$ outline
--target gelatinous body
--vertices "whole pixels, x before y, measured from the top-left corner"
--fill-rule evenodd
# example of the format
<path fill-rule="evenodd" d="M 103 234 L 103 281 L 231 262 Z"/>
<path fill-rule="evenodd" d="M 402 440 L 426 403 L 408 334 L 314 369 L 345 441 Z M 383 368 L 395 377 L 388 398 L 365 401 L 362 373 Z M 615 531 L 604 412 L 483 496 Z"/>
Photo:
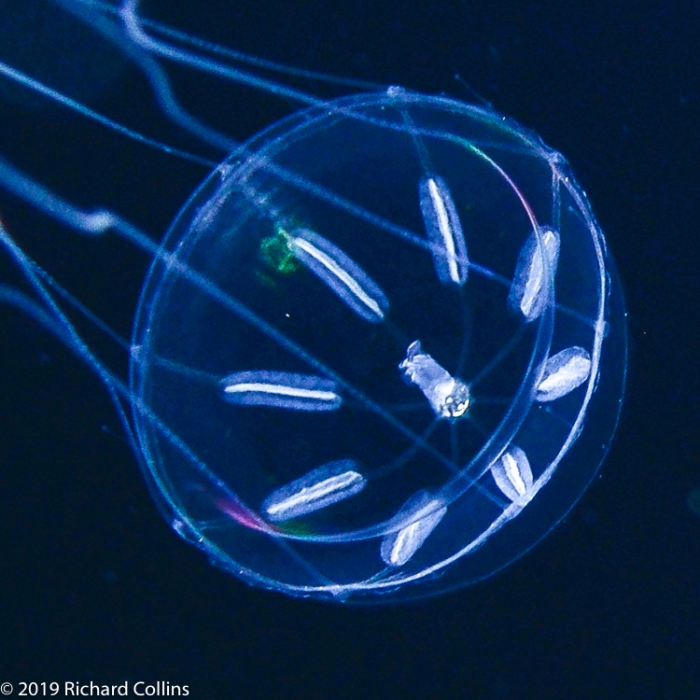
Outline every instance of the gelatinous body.
<path fill-rule="evenodd" d="M 587 200 L 563 158 L 528 131 L 487 109 L 394 88 L 328 102 L 317 101 L 240 146 L 208 176 L 179 214 L 162 246 L 111 212 L 82 212 L 0 164 L 0 182 L 57 218 L 93 235 L 110 230 L 154 256 L 133 330 L 128 388 L 94 359 L 29 263 L 7 238 L 1 238 L 48 309 L 48 325 L 100 373 L 112 395 L 129 404 L 133 437 L 151 491 L 176 533 L 204 551 L 210 560 L 247 582 L 297 596 L 387 602 L 436 594 L 488 577 L 527 551 L 564 517 L 590 483 L 606 453 L 619 415 L 626 365 L 624 306 L 615 269 Z M 140 52 L 157 53 L 164 47 L 140 26 L 129 2 L 122 9 L 125 30 Z"/>
<path fill-rule="evenodd" d="M 134 370 L 134 390 L 196 454 L 206 454 L 206 470 L 173 455 L 147 421 L 141 420 L 140 441 L 150 470 L 178 476 L 158 481 L 173 485 L 166 498 L 178 529 L 226 568 L 252 582 L 297 595 L 362 601 L 377 592 L 381 601 L 430 595 L 492 574 L 531 547 L 568 511 L 597 471 L 617 420 L 625 368 L 625 336 L 622 297 L 600 230 L 561 156 L 512 123 L 480 108 L 397 90 L 350 98 L 295 115 L 251 143 L 205 183 L 170 233 L 181 267 L 197 270 L 216 290 L 199 286 L 157 260 L 148 283 L 134 342 L 142 348 Z M 198 373 L 223 378 L 218 394 L 205 382 L 188 386 L 182 379 Z M 160 369 L 176 347 L 176 372 Z M 236 503 L 235 516 L 223 519 L 221 503 Z M 215 321 L 212 331 L 201 326 L 200 317 Z"/>

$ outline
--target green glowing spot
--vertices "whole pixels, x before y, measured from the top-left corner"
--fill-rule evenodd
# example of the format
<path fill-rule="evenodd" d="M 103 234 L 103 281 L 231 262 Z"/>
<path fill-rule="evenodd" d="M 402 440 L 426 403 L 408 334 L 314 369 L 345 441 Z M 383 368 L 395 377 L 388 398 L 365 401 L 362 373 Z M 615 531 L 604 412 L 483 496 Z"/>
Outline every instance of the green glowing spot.
<path fill-rule="evenodd" d="M 307 524 L 302 522 L 294 522 L 290 521 L 283 524 L 285 525 L 279 529 L 283 531 L 290 534 L 300 535 L 304 535 L 313 534 L 314 532 L 313 528 Z"/>
<path fill-rule="evenodd" d="M 277 285 L 273 278 L 264 272 L 260 270 L 255 270 L 255 277 L 261 284 L 270 289 L 276 289 Z"/>
<path fill-rule="evenodd" d="M 260 254 L 265 263 L 270 267 L 280 273 L 286 275 L 292 274 L 300 269 L 301 265 L 294 256 L 292 249 L 292 238 L 282 226 L 278 226 L 274 234 L 267 238 L 263 239 L 260 245 Z"/>

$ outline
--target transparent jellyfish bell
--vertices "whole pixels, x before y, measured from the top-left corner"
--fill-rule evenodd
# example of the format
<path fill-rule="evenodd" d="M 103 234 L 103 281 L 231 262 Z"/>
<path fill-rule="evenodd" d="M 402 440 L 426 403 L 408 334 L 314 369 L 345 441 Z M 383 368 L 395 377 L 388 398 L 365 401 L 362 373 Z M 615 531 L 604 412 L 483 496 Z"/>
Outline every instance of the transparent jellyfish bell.
<path fill-rule="evenodd" d="M 393 90 L 358 95 L 307 109 L 277 123 L 240 148 L 205 181 L 174 222 L 144 286 L 134 331 L 131 370 L 134 416 L 144 472 L 167 518 L 179 534 L 206 552 L 212 561 L 250 583 L 293 594 L 341 601 L 384 602 L 432 595 L 491 576 L 533 546 L 568 512 L 595 475 L 607 451 L 619 415 L 626 365 L 626 338 L 623 299 L 614 266 L 586 198 L 562 157 L 515 123 L 487 110 L 449 99 Z"/>

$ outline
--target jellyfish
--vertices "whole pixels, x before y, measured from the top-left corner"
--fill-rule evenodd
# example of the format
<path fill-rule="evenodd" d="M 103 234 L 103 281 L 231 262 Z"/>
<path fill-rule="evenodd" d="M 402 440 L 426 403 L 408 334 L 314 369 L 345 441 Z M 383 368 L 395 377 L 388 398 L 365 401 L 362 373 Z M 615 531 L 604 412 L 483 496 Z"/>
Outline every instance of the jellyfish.
<path fill-rule="evenodd" d="M 123 340 L 2 227 L 2 248 L 24 274 L 29 292 L 2 285 L 0 297 L 41 323 L 99 375 L 111 397 L 155 501 L 174 531 L 206 554 L 210 561 L 248 583 L 291 595 L 343 602 L 391 602 L 435 595 L 491 576 L 529 550 L 567 514 L 592 480 L 607 452 L 620 414 L 626 368 L 625 303 L 613 261 L 587 199 L 562 155 L 544 144 L 537 135 L 489 108 L 407 89 L 335 80 L 348 94 L 327 100 L 268 76 L 286 69 L 195 40 L 141 15 L 138 0 L 109 5 L 93 0 L 61 0 L 56 3 L 138 67 L 168 120 L 207 149 L 226 151 L 217 161 L 134 131 L 4 63 L 0 73 L 138 145 L 203 166 L 208 171 L 165 233 L 151 232 L 108 206 L 87 207 L 4 159 L 0 163 L 0 186 L 59 224 L 96 242 L 114 240 L 145 253 L 150 262 L 134 313 L 130 341 Z M 165 62 L 301 103 L 301 108 L 239 142 L 190 113 L 174 92 Z M 127 352 L 129 371 L 125 377 L 109 367 L 75 321 L 77 316 L 107 332 Z M 334 81 L 330 76 L 306 73 L 302 78 Z"/>

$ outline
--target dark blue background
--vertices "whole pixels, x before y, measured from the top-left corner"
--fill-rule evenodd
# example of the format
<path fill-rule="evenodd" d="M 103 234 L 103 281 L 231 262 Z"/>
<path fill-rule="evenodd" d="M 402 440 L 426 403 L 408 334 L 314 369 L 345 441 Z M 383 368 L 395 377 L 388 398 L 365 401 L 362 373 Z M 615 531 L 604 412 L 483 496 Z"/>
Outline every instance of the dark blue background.
<path fill-rule="evenodd" d="M 699 320 L 700 6 L 693 0 L 580 2 L 353 0 L 152 0 L 143 12 L 213 41 L 298 66 L 469 100 L 474 96 L 452 77 L 457 73 L 499 110 L 538 132 L 548 144 L 565 154 L 587 193 L 617 261 L 628 304 L 631 354 L 628 394 L 616 440 L 599 478 L 572 513 L 538 548 L 496 578 L 435 600 L 384 608 L 337 607 L 252 590 L 209 564 L 174 535 L 155 509 L 99 381 L 37 324 L 8 309 L 0 315 L 0 681 L 167 681 L 189 685 L 194 698 L 400 698 L 692 700 L 700 696 L 700 517 L 685 504 L 690 490 L 700 487 L 698 352 Z M 74 202 L 111 207 L 158 238 L 206 171 L 138 145 L 16 88 L 0 84 L 0 152 Z M 139 73 L 68 23 L 45 22 L 40 0 L 11 0 L 0 14 L 1 60 L 15 60 L 124 124 L 215 159 L 221 155 L 181 134 L 162 117 Z M 116 239 L 90 240 L 60 228 L 0 190 L 0 215 L 11 233 L 75 294 L 126 338 L 148 259 Z M 295 106 L 175 68 L 179 94 L 192 110 L 238 139 L 247 138 Z M 90 330 L 89 338 L 117 372 L 124 372 L 124 355 Z M 1 280 L 22 285 L 7 259 L 0 260 Z M 328 98 L 344 91 L 301 83 L 295 85 Z"/>

